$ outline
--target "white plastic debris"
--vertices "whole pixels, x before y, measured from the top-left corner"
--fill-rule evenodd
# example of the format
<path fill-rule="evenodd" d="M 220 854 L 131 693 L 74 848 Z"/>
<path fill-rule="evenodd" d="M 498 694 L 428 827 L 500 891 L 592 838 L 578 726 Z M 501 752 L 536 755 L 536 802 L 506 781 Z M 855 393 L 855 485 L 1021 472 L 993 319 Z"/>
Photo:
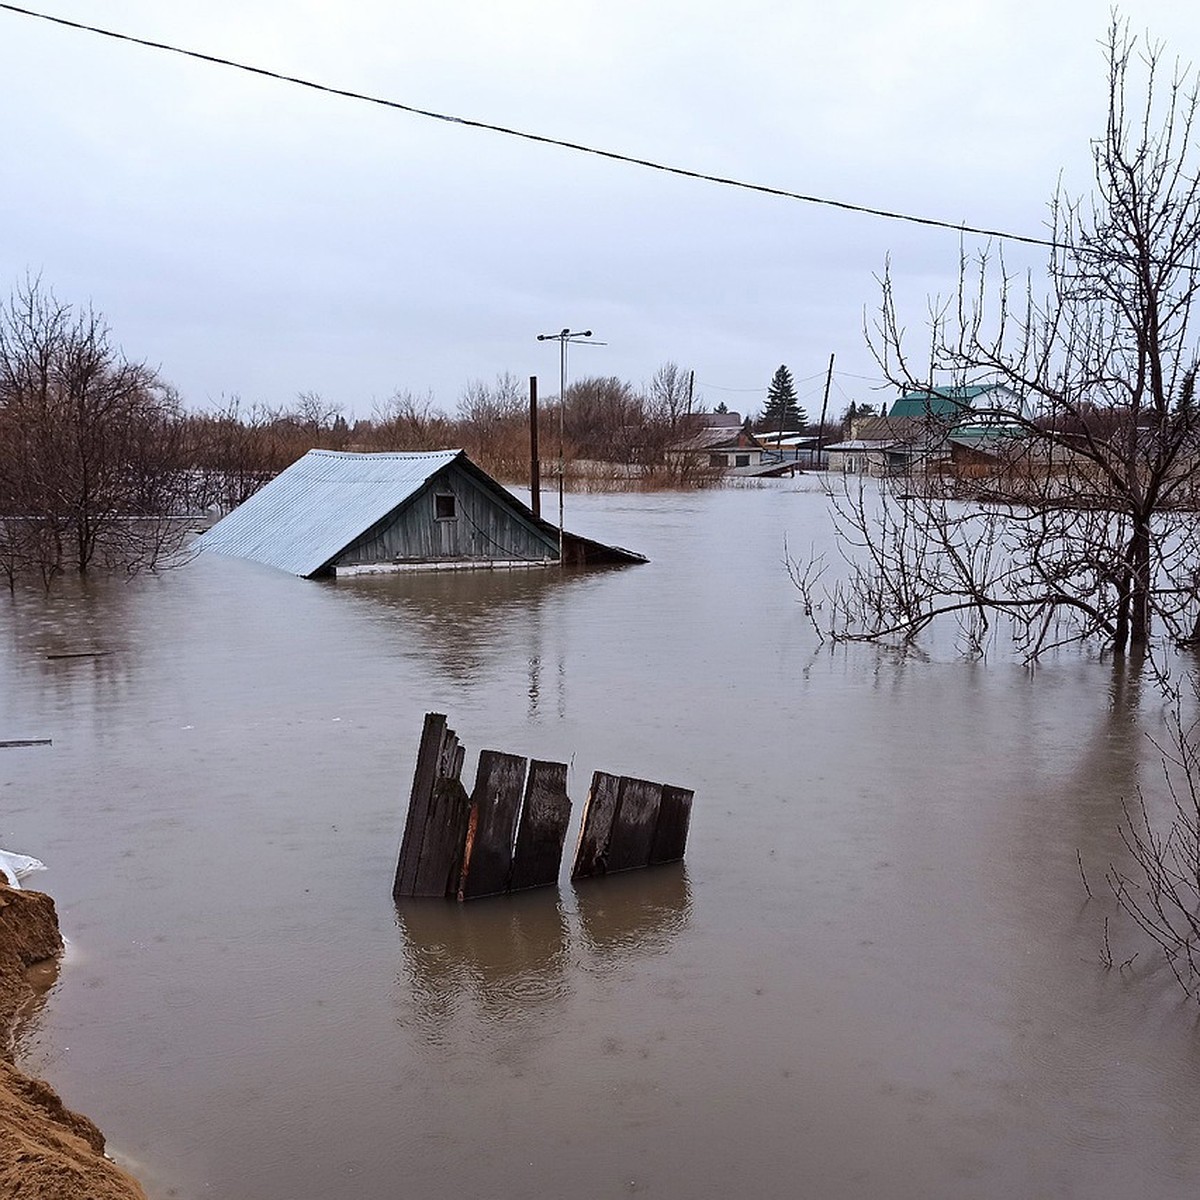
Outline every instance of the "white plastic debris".
<path fill-rule="evenodd" d="M 45 864 L 36 858 L 0 849 L 0 871 L 5 877 L 9 885 L 19 890 L 20 886 L 19 880 L 33 872 L 46 869 Z"/>

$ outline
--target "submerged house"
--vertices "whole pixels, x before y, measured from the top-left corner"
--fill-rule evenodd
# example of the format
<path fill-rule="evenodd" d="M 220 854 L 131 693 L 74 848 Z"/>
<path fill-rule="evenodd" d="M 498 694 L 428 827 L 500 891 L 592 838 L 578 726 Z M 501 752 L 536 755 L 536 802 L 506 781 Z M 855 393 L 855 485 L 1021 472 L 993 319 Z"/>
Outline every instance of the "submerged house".
<path fill-rule="evenodd" d="M 851 437 L 827 447 L 829 471 L 833 472 L 879 476 L 910 474 L 916 465 L 922 465 L 942 449 L 946 432 L 938 424 L 915 417 L 896 417 L 869 417 L 855 424 Z"/>
<path fill-rule="evenodd" d="M 713 413 L 688 413 L 681 422 L 683 437 L 666 448 L 667 456 L 679 463 L 689 462 L 705 468 L 723 470 L 758 466 L 763 459 L 763 448 L 758 439 L 746 431 L 740 414 L 735 412 Z"/>
<path fill-rule="evenodd" d="M 1012 418 L 1025 416 L 1025 403 L 1012 389 L 1002 384 L 956 385 L 905 393 L 895 400 L 886 415 L 860 418 L 852 422 L 845 439 L 827 447 L 831 471 L 881 476 L 914 474 L 926 471 L 948 469 L 951 463 L 967 459 L 966 444 L 980 445 L 1019 437 L 1022 429 Z M 954 456 L 954 441 L 961 443 L 957 460 Z"/>
<path fill-rule="evenodd" d="M 401 453 L 355 453 L 312 449 L 198 538 L 197 548 L 263 563 L 303 577 L 410 570 L 527 567 L 560 564 L 559 528 L 540 518 L 459 450 Z M 644 556 L 563 531 L 561 561 L 568 566 L 646 562 Z"/>

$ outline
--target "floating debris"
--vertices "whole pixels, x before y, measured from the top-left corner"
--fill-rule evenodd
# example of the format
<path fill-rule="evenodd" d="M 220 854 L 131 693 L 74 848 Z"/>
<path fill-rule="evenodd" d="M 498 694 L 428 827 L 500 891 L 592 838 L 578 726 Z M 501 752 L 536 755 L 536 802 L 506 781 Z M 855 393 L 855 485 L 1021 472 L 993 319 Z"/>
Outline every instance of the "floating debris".
<path fill-rule="evenodd" d="M 46 869 L 45 864 L 38 859 L 6 850 L 0 849 L 0 874 L 10 887 L 20 890 L 20 880 L 29 874 L 37 871 Z"/>

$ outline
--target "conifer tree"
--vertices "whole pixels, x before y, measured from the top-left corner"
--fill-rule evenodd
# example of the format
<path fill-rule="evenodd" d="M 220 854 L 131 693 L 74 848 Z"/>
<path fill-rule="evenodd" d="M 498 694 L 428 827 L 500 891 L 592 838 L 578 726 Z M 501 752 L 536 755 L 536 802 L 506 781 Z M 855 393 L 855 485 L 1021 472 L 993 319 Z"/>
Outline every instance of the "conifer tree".
<path fill-rule="evenodd" d="M 758 421 L 761 430 L 798 430 L 807 424 L 807 414 L 799 407 L 793 377 L 786 365 L 781 365 L 774 374 L 768 389 L 766 403 Z"/>

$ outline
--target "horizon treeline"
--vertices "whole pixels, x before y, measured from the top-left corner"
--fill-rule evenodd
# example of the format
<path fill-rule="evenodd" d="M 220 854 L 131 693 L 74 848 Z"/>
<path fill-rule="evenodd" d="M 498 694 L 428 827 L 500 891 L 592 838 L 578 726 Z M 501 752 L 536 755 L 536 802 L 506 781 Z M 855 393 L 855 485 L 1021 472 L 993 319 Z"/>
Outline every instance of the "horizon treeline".
<path fill-rule="evenodd" d="M 312 448 L 362 452 L 462 449 L 480 466 L 504 482 L 528 483 L 530 471 L 530 406 L 527 380 L 502 372 L 491 383 L 477 379 L 466 384 L 452 413 L 438 408 L 432 395 L 402 390 L 375 406 L 370 417 L 347 422 L 342 408 L 314 393 L 303 393 L 289 406 L 244 405 L 236 396 L 217 408 L 182 414 L 190 467 L 211 477 L 220 490 L 205 505 L 234 506 Z M 561 447 L 569 486 L 698 487 L 713 483 L 718 476 L 707 465 L 668 451 L 694 431 L 697 415 L 709 411 L 691 392 L 690 374 L 671 361 L 660 366 L 647 386 L 639 388 L 615 376 L 585 376 L 568 385 L 563 405 L 556 394 L 540 396 L 538 405 L 539 455 L 544 480 L 555 474 Z"/>

